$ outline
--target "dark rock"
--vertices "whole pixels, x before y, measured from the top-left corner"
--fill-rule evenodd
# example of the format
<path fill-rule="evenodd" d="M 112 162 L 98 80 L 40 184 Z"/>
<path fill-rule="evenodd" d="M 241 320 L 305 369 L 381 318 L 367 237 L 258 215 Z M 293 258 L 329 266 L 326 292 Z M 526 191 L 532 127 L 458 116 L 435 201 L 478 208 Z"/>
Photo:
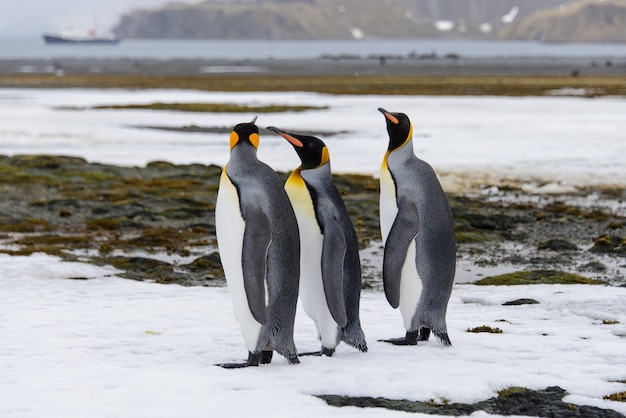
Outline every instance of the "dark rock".
<path fill-rule="evenodd" d="M 511 301 L 506 302 L 501 305 L 505 306 L 514 306 L 532 304 L 538 304 L 540 303 L 536 300 L 527 298 L 521 298 L 523 299 L 519 299 Z"/>
<path fill-rule="evenodd" d="M 353 397 L 333 395 L 316 395 L 330 405 L 338 407 L 349 406 L 365 408 L 382 408 L 400 411 L 435 415 L 454 416 L 465 416 L 480 411 L 497 415 L 511 415 L 567 418 L 572 417 L 599 418 L 623 418 L 622 414 L 612 410 L 582 405 L 577 405 L 566 403 L 562 400 L 567 394 L 565 390 L 559 387 L 549 387 L 544 390 L 537 391 L 521 388 L 511 388 L 499 392 L 499 396 L 474 404 L 437 404 L 433 402 L 425 402 L 366 397 Z"/>
<path fill-rule="evenodd" d="M 578 247 L 574 244 L 562 239 L 551 239 L 544 242 L 539 243 L 537 248 L 540 250 L 549 250 L 562 252 L 563 251 L 578 251 Z"/>
<path fill-rule="evenodd" d="M 600 273 L 605 272 L 608 268 L 603 264 L 599 262 L 595 261 L 594 261 L 583 265 L 578 268 L 579 271 L 584 271 Z"/>
<path fill-rule="evenodd" d="M 609 235 L 604 235 L 595 239 L 594 244 L 590 251 L 594 253 L 605 254 L 626 255 L 626 238 Z"/>

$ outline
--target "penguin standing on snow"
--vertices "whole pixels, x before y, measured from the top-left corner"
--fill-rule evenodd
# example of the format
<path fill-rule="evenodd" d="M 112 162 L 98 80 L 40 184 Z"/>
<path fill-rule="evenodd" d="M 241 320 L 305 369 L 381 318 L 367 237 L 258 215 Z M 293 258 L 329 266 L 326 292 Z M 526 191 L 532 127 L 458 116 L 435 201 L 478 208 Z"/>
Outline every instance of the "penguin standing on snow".
<path fill-rule="evenodd" d="M 385 116 L 389 138 L 389 145 L 383 161 L 380 173 L 380 224 L 384 244 L 383 275 L 384 290 L 388 301 L 394 309 L 399 307 L 407 331 L 405 337 L 383 341 L 399 345 L 416 345 L 418 340 L 428 340 L 431 331 L 446 345 L 450 345 L 445 317 L 455 275 L 456 257 L 455 226 L 451 208 L 434 171 L 429 164 L 415 157 L 412 141 L 412 125 L 407 115 L 400 113 L 391 113 L 379 107 L 380 112 Z"/>
<path fill-rule="evenodd" d="M 320 352 L 315 354 L 332 356 L 339 342 L 343 341 L 364 352 L 368 350 L 360 323 L 359 309 L 361 282 L 361 271 L 356 234 L 347 210 L 338 190 L 332 181 L 329 154 L 328 150 L 323 141 L 315 137 L 289 133 L 273 127 L 266 128 L 276 133 L 291 143 L 296 151 L 302 163 L 288 178 L 285 187 L 294 208 L 298 222 L 301 240 L 301 269 L 300 296 L 305 312 L 315 323 L 322 346 Z"/>
<path fill-rule="evenodd" d="M 238 321 L 249 353 L 247 362 L 219 364 L 226 368 L 253 366 L 270 362 L 274 350 L 286 357 L 290 364 L 299 363 L 293 337 L 300 273 L 300 244 L 297 220 L 281 180 L 273 170 L 257 158 L 257 150 L 259 143 L 258 127 L 254 123 L 256 118 L 250 123 L 242 123 L 235 126 L 230 136 L 230 160 L 222 171 L 216 204 L 216 232 L 221 260 L 232 298 L 235 317 Z"/>

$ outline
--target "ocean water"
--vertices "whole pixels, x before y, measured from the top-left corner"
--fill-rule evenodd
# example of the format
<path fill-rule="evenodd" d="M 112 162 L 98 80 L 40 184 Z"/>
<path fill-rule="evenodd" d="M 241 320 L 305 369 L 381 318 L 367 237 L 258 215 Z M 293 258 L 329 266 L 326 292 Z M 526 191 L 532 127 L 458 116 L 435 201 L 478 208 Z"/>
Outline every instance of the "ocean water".
<path fill-rule="evenodd" d="M 317 58 L 324 55 L 356 55 L 362 57 L 385 54 L 395 55 L 426 54 L 434 53 L 440 56 L 452 53 L 467 57 L 523 56 L 574 57 L 592 57 L 601 58 L 626 57 L 626 44 L 581 44 L 569 43 L 565 44 L 528 42 L 408 39 L 392 40 L 293 40 L 125 40 L 116 45 L 47 45 L 39 38 L 27 39 L 0 39 L 0 59 L 106 58 L 163 59 L 239 59 L 243 58 L 258 59 L 268 58 L 283 59 Z"/>

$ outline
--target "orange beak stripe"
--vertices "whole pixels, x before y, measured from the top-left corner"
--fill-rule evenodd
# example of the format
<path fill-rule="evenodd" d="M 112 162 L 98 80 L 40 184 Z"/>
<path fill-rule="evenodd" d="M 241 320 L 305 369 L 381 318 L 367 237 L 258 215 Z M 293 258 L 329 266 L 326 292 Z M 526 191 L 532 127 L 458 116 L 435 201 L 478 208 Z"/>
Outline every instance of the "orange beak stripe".
<path fill-rule="evenodd" d="M 390 121 L 393 123 L 397 125 L 399 123 L 398 119 L 389 113 L 388 112 L 384 112 L 385 117 Z"/>
<path fill-rule="evenodd" d="M 286 133 L 282 132 L 277 132 L 278 134 L 295 146 L 301 148 L 303 147 L 303 143 L 301 141 L 294 137 Z"/>

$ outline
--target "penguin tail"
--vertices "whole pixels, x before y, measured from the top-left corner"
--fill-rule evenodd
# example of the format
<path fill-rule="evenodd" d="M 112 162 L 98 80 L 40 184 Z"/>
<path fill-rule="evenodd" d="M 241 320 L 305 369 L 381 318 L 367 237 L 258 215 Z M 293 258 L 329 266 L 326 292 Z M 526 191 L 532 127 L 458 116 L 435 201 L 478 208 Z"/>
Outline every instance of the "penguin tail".
<path fill-rule="evenodd" d="M 447 333 L 448 332 L 434 332 L 435 336 L 439 339 L 442 344 L 446 346 L 451 346 L 452 344 Z"/>
<path fill-rule="evenodd" d="M 343 341 L 349 345 L 357 349 L 362 352 L 367 352 L 368 350 L 367 345 L 364 334 L 359 325 L 350 327 L 350 323 L 348 326 L 343 329 L 343 335 L 341 339 Z"/>

